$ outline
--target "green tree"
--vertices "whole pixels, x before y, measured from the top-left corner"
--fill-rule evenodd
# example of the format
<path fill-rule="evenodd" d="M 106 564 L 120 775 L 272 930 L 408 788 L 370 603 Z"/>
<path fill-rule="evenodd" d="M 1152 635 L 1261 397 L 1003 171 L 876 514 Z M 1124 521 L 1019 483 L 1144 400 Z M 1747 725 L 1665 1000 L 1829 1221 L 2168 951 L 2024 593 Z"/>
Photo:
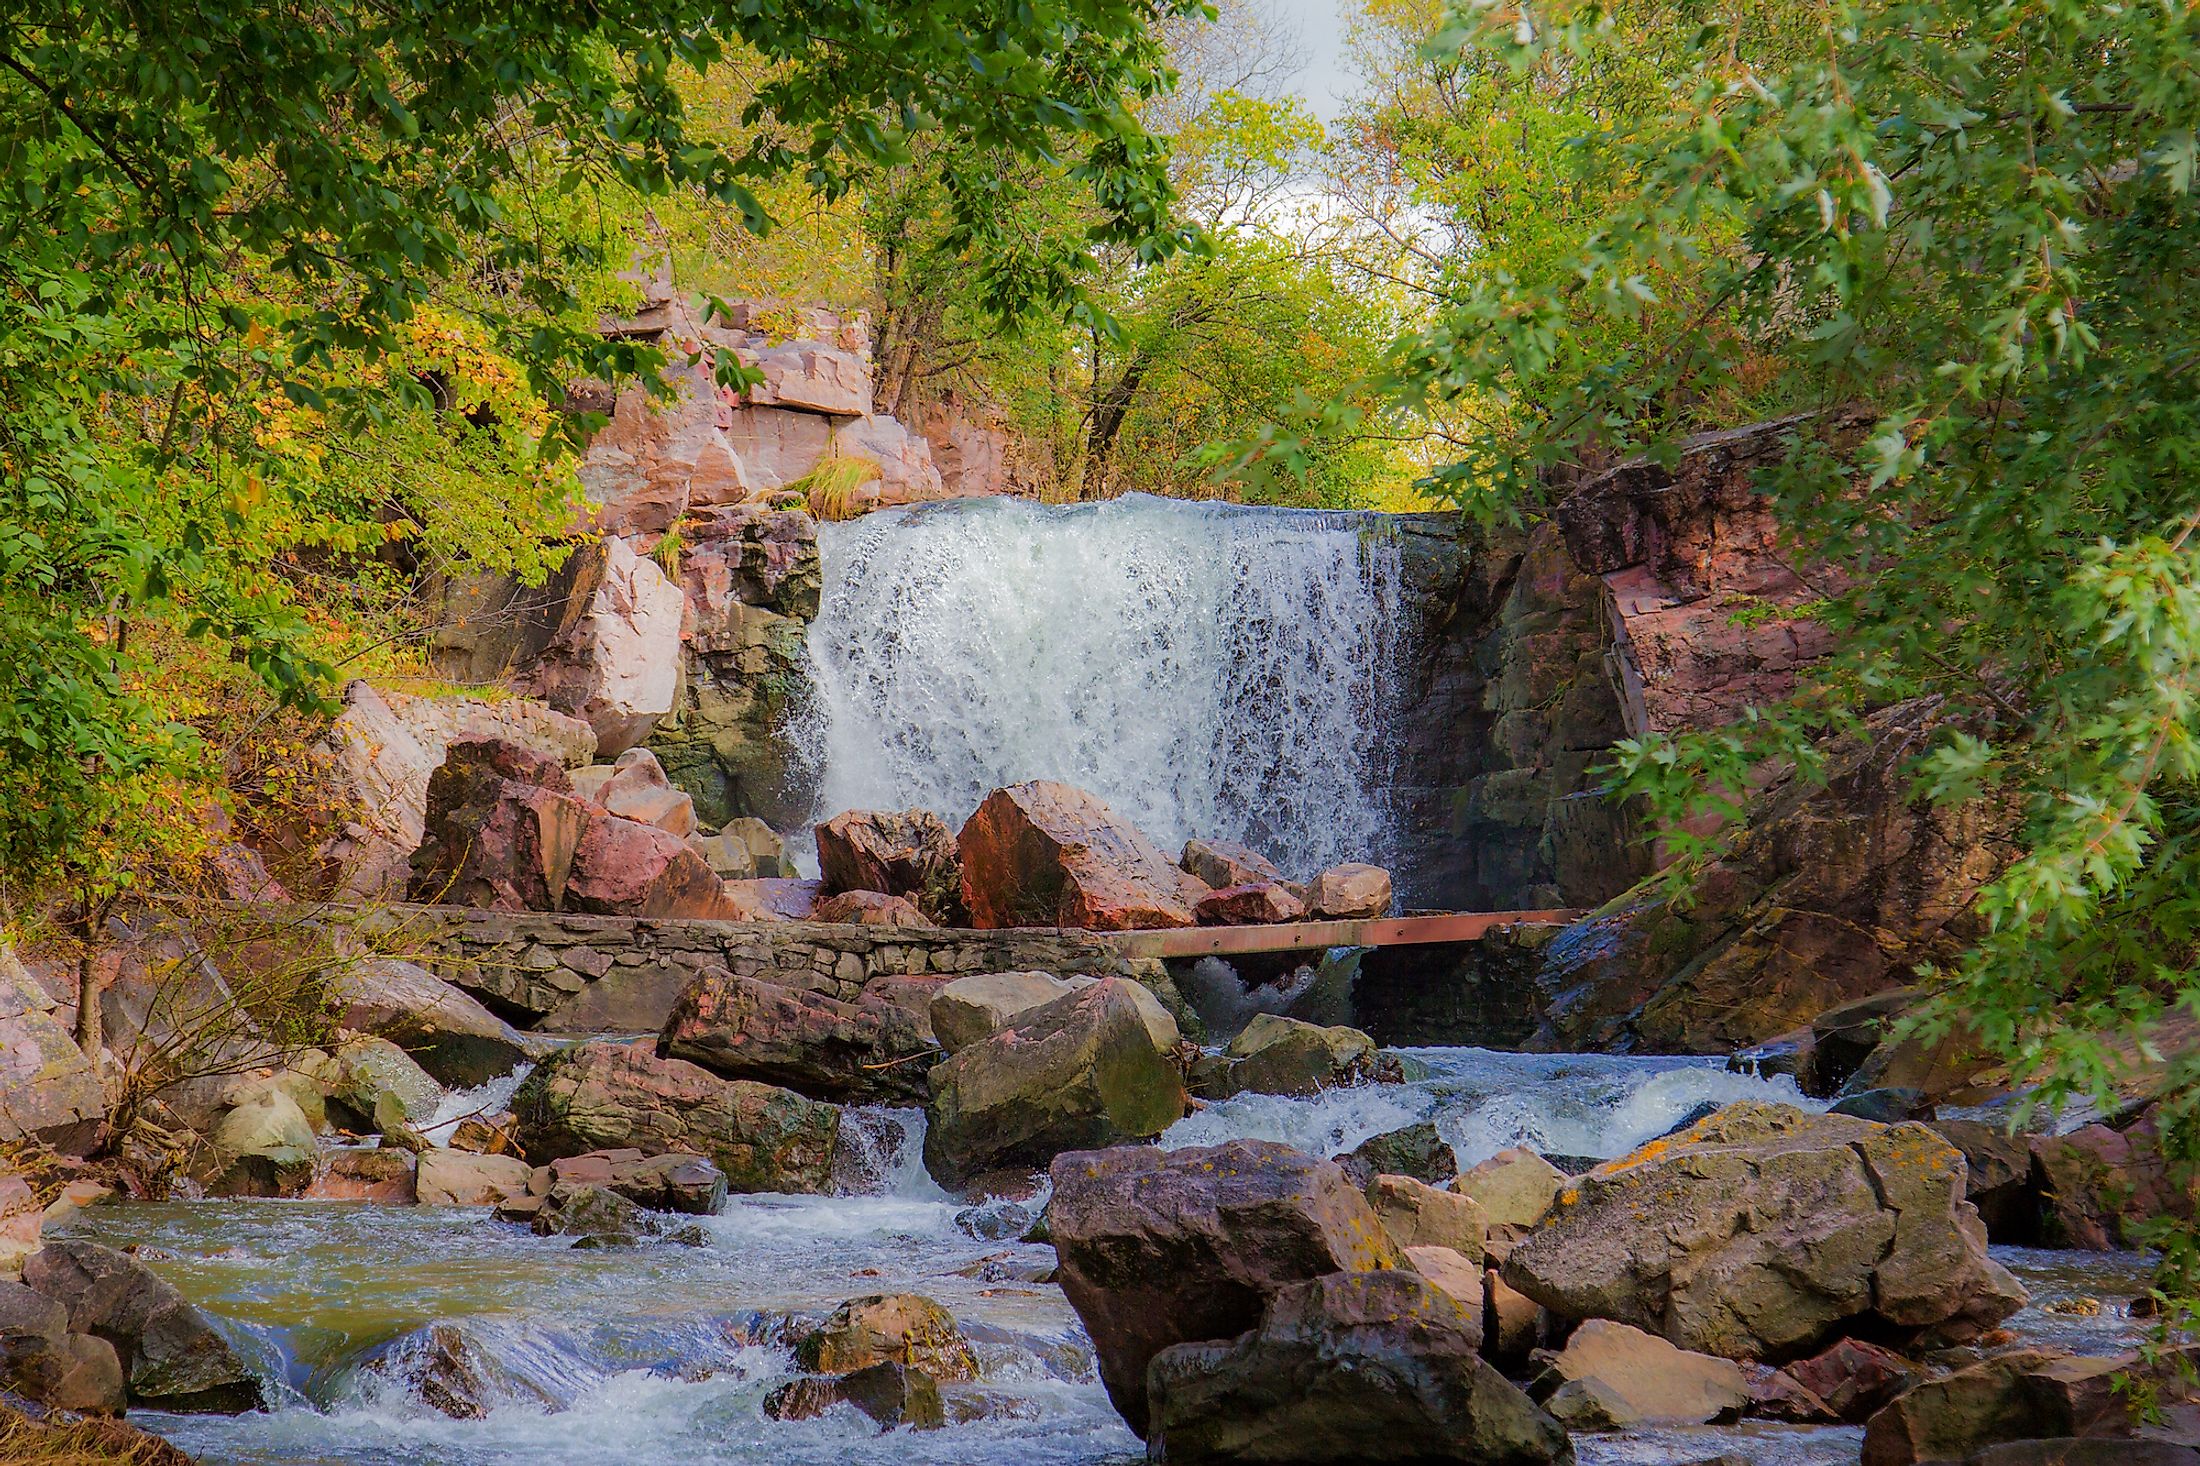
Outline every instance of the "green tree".
<path fill-rule="evenodd" d="M 1066 170 L 1093 202 L 1063 269 L 989 277 L 988 302 L 1001 311 L 1076 293 L 1080 251 L 1123 248 L 1158 260 L 1180 247 L 1162 151 L 1133 114 L 1168 79 L 1155 27 L 1197 0 L 1053 0 L 1008 11 L 972 0 L 668 5 L 337 1 L 304 9 L 254 0 L 183 4 L 26 0 L 0 24 L 0 663 L 9 687 L 0 715 L 0 862 L 20 881 L 72 864 L 97 829 L 127 826 L 131 781 L 205 768 L 205 755 L 157 696 L 140 647 L 154 622 L 201 639 L 294 705 L 314 704 L 332 675 L 304 584 L 348 582 L 401 541 L 461 543 L 481 563 L 540 573 L 540 536 L 562 525 L 567 485 L 554 460 L 591 422 L 538 411 L 574 376 L 653 376 L 656 354 L 594 331 L 634 232 L 600 217 L 606 206 L 685 190 L 733 209 L 754 232 L 772 225 L 761 198 L 789 179 L 829 200 L 930 133 L 964 142 L 935 160 L 953 237 L 975 244 L 1007 227 L 1002 161 L 1079 154 Z M 715 67 L 742 70 L 746 134 L 730 145 L 690 127 L 685 95 Z M 466 398 L 457 350 L 496 381 Z M 466 494 L 427 492 L 437 471 Z"/>
<path fill-rule="evenodd" d="M 2178 4 L 2101 5 L 2050 0 L 1884 0 L 1782 7 L 1797 45 L 1755 47 L 1759 6 L 1705 6 L 1657 109 L 1625 132 L 1578 135 L 1583 176 L 1606 189 L 1594 226 L 1548 272 L 1464 271 L 1434 325 L 1400 348 L 1397 380 L 1413 395 L 1535 404 L 1467 437 L 1448 481 L 1460 501 L 1489 513 L 1533 495 L 1540 470 L 1597 451 L 1664 451 L 1691 416 L 1673 405 L 1761 387 L 1824 410 L 1863 404 L 1877 420 L 1853 453 L 1803 432 L 1766 488 L 1802 552 L 1823 563 L 1840 650 L 1795 700 L 1736 729 L 1627 748 L 1628 782 L 1678 817 L 1754 759 L 1802 754 L 1817 731 L 1898 699 L 1930 699 L 1939 735 L 1915 762 L 1921 786 L 1939 800 L 2005 799 L 2022 812 L 2017 857 L 1979 898 L 1989 933 L 1943 983 L 1928 1031 L 1961 1026 L 2005 1054 L 2048 1104 L 2107 1091 L 2116 1051 L 2173 1008 L 2200 1015 L 2194 939 L 2200 916 L 2200 691 L 2199 382 L 2195 378 L 2200 219 L 2192 191 L 2200 101 L 2200 13 Z M 1531 6 L 1459 5 L 1434 48 L 1532 79 L 1600 54 L 1634 7 L 1561 1 Z M 2200 1052 L 2174 1056 L 2161 1118 L 2170 1157 L 2189 1178 L 2200 1158 Z M 2165 1287 L 2191 1304 L 2200 1248 L 2165 1222 Z M 1680 281 L 1690 310 L 1659 316 Z"/>

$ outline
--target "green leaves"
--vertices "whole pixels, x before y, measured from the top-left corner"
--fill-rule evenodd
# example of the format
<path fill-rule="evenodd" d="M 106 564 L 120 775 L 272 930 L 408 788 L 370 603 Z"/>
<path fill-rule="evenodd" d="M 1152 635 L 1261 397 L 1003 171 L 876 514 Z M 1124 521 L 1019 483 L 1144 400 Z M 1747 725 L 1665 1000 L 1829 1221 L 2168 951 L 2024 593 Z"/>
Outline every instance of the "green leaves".
<path fill-rule="evenodd" d="M 2106 1091 L 2130 1035 L 2169 1008 L 2200 1003 L 2192 943 L 2200 912 L 2200 378 L 2190 343 L 2200 331 L 2200 211 L 2192 190 L 2200 96 L 2200 17 L 2190 7 L 2003 0 L 1748 5 L 1652 95 L 1597 95 L 1615 39 L 1654 46 L 1663 8 L 1557 3 L 1522 12 L 1461 3 L 1444 37 L 1466 79 L 1532 78 L 1542 90 L 1509 105 L 1554 116 L 1589 109 L 1610 127 L 1576 129 L 1578 179 L 1542 185 L 1549 210 L 1593 198 L 1595 217 L 1571 237 L 1509 225 L 1482 261 L 1465 261 L 1441 323 L 1398 357 L 1400 389 L 1433 400 L 1504 405 L 1440 480 L 1460 495 L 1521 491 L 1522 467 L 1632 451 L 1770 410 L 1811 410 L 1821 422 L 1762 483 L 1840 641 L 1789 706 L 1755 710 L 1736 726 L 1623 745 L 1619 787 L 1648 800 L 1681 872 L 1719 847 L 1683 822 L 1732 815 L 1749 770 L 1807 753 L 1827 730 L 1898 699 L 1932 711 L 1933 736 L 1907 753 L 1921 798 L 1997 802 L 2018 817 L 2014 849 L 1978 901 L 1986 935 L 1951 971 L 1927 1026 L 1963 1027 L 1996 1045 L 2048 1103 Z M 2189 1168 L 2200 1159 L 2200 1106 L 2181 1099 L 2164 1110 L 2165 1146 Z M 2171 1241 L 2178 1288 L 2192 1288 L 2200 1248 L 2189 1229 Z M 1851 412 L 1871 426 L 1846 437 L 1833 424 Z"/>

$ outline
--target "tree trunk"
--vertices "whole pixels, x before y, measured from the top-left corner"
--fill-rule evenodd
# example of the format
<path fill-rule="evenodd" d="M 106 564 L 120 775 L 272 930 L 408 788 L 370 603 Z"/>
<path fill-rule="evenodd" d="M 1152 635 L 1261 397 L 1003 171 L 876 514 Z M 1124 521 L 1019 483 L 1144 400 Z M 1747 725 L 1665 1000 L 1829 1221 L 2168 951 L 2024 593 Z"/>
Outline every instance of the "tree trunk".
<path fill-rule="evenodd" d="M 77 982 L 77 996 L 78 1008 L 75 1035 L 78 1046 L 96 1066 L 104 1043 L 101 1001 L 101 986 L 98 981 L 95 948 L 87 939 L 83 944 L 78 961 Z"/>

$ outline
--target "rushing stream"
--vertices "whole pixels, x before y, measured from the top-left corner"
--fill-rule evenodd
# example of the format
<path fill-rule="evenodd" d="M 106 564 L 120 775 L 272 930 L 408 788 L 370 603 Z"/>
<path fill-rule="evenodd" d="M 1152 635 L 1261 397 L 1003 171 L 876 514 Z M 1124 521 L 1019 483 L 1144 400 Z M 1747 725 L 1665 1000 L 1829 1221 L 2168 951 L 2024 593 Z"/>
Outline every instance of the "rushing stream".
<path fill-rule="evenodd" d="M 958 825 L 994 787 L 1040 778 L 1060 779 L 1095 793 L 1166 848 L 1198 835 L 1243 841 L 1301 877 L 1344 859 L 1387 861 L 1393 842 L 1388 793 L 1401 617 L 1398 546 L 1362 515 L 1130 497 L 1058 508 L 1005 497 L 949 502 L 820 527 L 825 581 L 821 611 L 807 634 L 813 701 L 791 732 L 818 781 L 819 816 L 854 808 L 929 808 Z"/>
<path fill-rule="evenodd" d="M 1023 1221 L 996 1202 L 976 1216 L 934 1188 L 917 1162 L 922 1119 L 916 1112 L 867 1111 L 857 1128 L 870 1138 L 872 1195 L 834 1197 L 737 1196 L 703 1226 L 703 1245 L 582 1251 L 467 1209 L 260 1201 L 109 1207 L 88 1212 L 78 1229 L 143 1254 L 228 1327 L 273 1386 L 274 1410 L 240 1417 L 133 1416 L 213 1463 L 295 1466 L 685 1466 L 769 1462 L 782 1466 L 936 1463 L 949 1466 L 1048 1466 L 1139 1461 L 1143 1449 L 1109 1406 L 1078 1322 L 1058 1289 L 1042 1281 L 1052 1250 L 1011 1241 Z M 1666 1130 L 1704 1103 L 1755 1097 L 1805 1103 L 1788 1082 L 1731 1074 L 1713 1061 L 1419 1049 L 1428 1078 L 1293 1099 L 1243 1095 L 1182 1121 L 1163 1138 L 1172 1147 L 1257 1135 L 1336 1155 L 1374 1134 L 1430 1118 L 1467 1164 L 1514 1143 L 1577 1156 L 1616 1155 Z M 898 1290 L 928 1294 L 953 1311 L 982 1356 L 983 1383 L 945 1387 L 951 1412 L 983 1416 L 936 1432 L 880 1434 L 846 1408 L 800 1424 L 768 1421 L 760 1402 L 796 1368 L 774 1321 L 790 1312 L 819 1318 L 846 1297 Z M 2014 1324 L 2025 1334 L 2083 1349 L 2112 1349 L 2134 1332 L 2118 1301 L 2142 1291 L 2140 1259 L 2001 1251 L 2038 1295 Z M 1855 1461 L 1858 1431 L 1753 1425 L 1576 1438 L 1582 1466 L 1670 1466 L 1737 1449 L 1759 1466 L 1832 1466 Z M 421 1401 L 401 1365 L 436 1322 L 457 1326 L 484 1364 L 492 1405 L 482 1420 L 450 1420 Z M 2073 1295 L 2107 1300 L 2098 1314 L 2067 1314 L 2043 1306 Z"/>

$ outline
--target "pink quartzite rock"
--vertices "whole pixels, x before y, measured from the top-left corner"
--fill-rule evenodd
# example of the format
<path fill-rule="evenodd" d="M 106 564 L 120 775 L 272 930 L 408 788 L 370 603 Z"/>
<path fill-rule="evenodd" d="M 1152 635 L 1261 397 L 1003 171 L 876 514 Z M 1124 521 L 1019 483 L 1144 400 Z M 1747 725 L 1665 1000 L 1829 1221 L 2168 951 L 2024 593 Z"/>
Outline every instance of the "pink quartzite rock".
<path fill-rule="evenodd" d="M 928 810 L 893 811 L 845 810 L 820 824 L 815 829 L 821 873 L 829 890 L 879 892 L 908 898 L 936 920 L 954 924 L 961 915 L 960 871 L 954 835 L 941 818 Z"/>
<path fill-rule="evenodd" d="M 698 1063 L 723 1076 L 780 1084 L 814 1098 L 838 1102 L 921 1101 L 928 1095 L 926 1072 L 936 1050 L 909 1009 L 887 1002 L 863 999 L 853 1003 L 712 969 L 695 980 L 676 1003 L 657 1044 L 662 1055 Z"/>
<path fill-rule="evenodd" d="M 1166 858 L 1144 834 L 1091 794 L 1054 781 L 1036 781 L 993 791 L 965 824 L 958 839 L 964 901 L 976 927 L 1055 926 L 1106 931 L 1193 926 L 1195 905 L 1208 888 Z"/>
<path fill-rule="evenodd" d="M 1267 924 L 1297 921 L 1307 915 L 1304 903 L 1275 882 L 1260 882 L 1225 887 L 1201 898 L 1195 906 L 1195 917 L 1200 925 L 1234 925 Z"/>

